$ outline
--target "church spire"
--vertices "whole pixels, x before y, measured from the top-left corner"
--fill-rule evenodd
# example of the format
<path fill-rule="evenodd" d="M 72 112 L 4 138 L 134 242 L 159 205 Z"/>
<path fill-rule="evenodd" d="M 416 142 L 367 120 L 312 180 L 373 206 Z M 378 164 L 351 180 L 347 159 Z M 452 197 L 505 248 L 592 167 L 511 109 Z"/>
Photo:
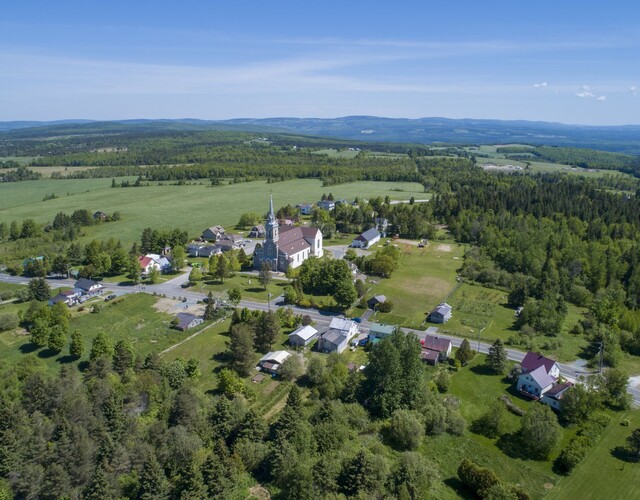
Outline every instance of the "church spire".
<path fill-rule="evenodd" d="M 273 205 L 273 198 L 271 194 L 270 196 L 270 207 L 269 216 L 275 218 L 274 210 Z"/>
<path fill-rule="evenodd" d="M 278 221 L 277 221 L 273 206 L 273 199 L 271 194 L 270 197 L 270 206 L 266 224 L 266 239 L 275 242 L 277 242 L 279 238 L 279 234 Z"/>

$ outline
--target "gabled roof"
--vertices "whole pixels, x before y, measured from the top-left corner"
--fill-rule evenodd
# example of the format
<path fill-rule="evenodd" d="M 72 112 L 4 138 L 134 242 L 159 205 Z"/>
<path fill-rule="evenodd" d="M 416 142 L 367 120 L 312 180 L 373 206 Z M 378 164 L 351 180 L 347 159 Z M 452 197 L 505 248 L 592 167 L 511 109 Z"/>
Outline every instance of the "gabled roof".
<path fill-rule="evenodd" d="M 90 290 L 90 288 L 94 286 L 99 285 L 99 283 L 93 281 L 86 278 L 79 278 L 74 285 L 74 288 L 78 288 L 86 291 Z"/>
<path fill-rule="evenodd" d="M 281 364 L 291 355 L 288 351 L 278 351 L 270 352 L 263 356 L 260 360 L 261 363 L 274 363 Z"/>
<path fill-rule="evenodd" d="M 66 303 L 66 302 L 68 299 L 68 297 L 64 295 L 60 294 L 59 294 L 54 297 L 48 300 L 51 305 L 56 304 L 60 302 Z"/>
<path fill-rule="evenodd" d="M 386 300 L 386 296 L 384 295 L 377 295 L 373 297 L 369 300 L 371 301 L 375 300 L 378 303 L 384 303 Z"/>
<path fill-rule="evenodd" d="M 430 361 L 434 362 L 438 360 L 439 355 L 439 351 L 424 349 L 421 352 L 421 359 L 425 361 Z"/>
<path fill-rule="evenodd" d="M 371 323 L 370 326 L 370 334 L 376 332 L 389 335 L 393 333 L 395 329 L 395 325 L 391 325 L 376 323 Z"/>
<path fill-rule="evenodd" d="M 565 393 L 565 391 L 574 385 L 572 382 L 566 382 L 553 386 L 550 390 L 545 393 L 545 396 L 548 396 L 558 400 L 561 400 Z"/>
<path fill-rule="evenodd" d="M 341 344 L 347 340 L 347 334 L 345 330 L 331 329 L 331 328 L 325 332 L 321 336 L 322 340 L 337 346 Z"/>
<path fill-rule="evenodd" d="M 199 317 L 193 314 L 189 313 L 178 313 L 177 315 L 178 323 L 177 327 L 183 328 L 183 329 L 188 327 L 188 326 L 193 320 L 200 319 Z"/>
<path fill-rule="evenodd" d="M 428 350 L 432 350 L 440 352 L 446 352 L 451 345 L 451 341 L 443 338 L 426 335 L 424 340 L 421 342 L 423 349 Z"/>
<path fill-rule="evenodd" d="M 551 385 L 555 382 L 555 378 L 551 377 L 548 373 L 543 365 L 542 365 L 537 368 L 531 372 L 527 373 L 542 389 Z"/>
<path fill-rule="evenodd" d="M 543 365 L 547 374 L 556 363 L 555 361 L 540 354 L 539 353 L 527 352 L 521 363 L 522 370 L 524 373 L 531 372 Z"/>
<path fill-rule="evenodd" d="M 333 317 L 330 324 L 328 329 L 332 329 L 344 331 L 348 331 L 352 329 L 355 324 L 352 320 L 346 320 L 348 319 Z"/>
<path fill-rule="evenodd" d="M 139 256 L 138 259 L 139 265 L 144 269 L 148 267 L 153 261 L 154 260 L 150 257 L 146 256 Z"/>
<path fill-rule="evenodd" d="M 436 313 L 440 314 L 443 316 L 447 315 L 447 314 L 451 313 L 452 309 L 452 308 L 449 304 L 442 302 L 444 303 L 442 303 L 435 307 L 431 314 Z"/>
<path fill-rule="evenodd" d="M 319 331 L 309 325 L 306 326 L 303 326 L 297 329 L 288 336 L 291 337 L 295 335 L 306 341 L 314 337 Z"/>
<path fill-rule="evenodd" d="M 356 240 L 365 241 L 371 241 L 377 237 L 380 237 L 380 234 L 376 228 L 372 228 L 364 232 L 355 238 Z"/>

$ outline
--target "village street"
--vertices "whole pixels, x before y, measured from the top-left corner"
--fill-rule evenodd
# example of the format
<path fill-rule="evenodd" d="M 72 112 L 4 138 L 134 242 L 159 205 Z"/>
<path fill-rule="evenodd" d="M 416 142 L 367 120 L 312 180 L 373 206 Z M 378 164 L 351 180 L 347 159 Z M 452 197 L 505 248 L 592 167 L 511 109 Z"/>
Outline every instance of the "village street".
<path fill-rule="evenodd" d="M 135 293 L 146 293 L 160 295 L 164 295 L 169 298 L 187 298 L 185 303 L 186 309 L 207 297 L 205 293 L 190 290 L 181 286 L 188 281 L 189 271 L 165 282 L 153 285 L 136 285 L 126 286 L 109 283 L 105 283 L 105 290 L 109 293 L 118 296 Z M 251 310 L 267 311 L 285 307 L 291 308 L 295 314 L 309 315 L 320 331 L 328 325 L 335 314 L 314 309 L 291 306 L 285 306 L 274 297 L 269 303 L 245 300 L 241 300 L 239 307 L 245 307 Z M 570 380 L 574 381 L 582 377 L 587 377 L 596 373 L 582 369 L 578 363 L 558 363 L 561 375 Z M 632 395 L 634 406 L 640 406 L 640 385 L 638 385 L 638 377 L 633 378 L 633 374 L 627 391 Z M 29 279 L 22 277 L 0 274 L 0 282 L 28 285 Z M 52 288 L 73 287 L 74 280 L 49 278 L 48 282 Z M 506 348 L 508 359 L 517 362 L 521 362 L 526 353 L 517 349 Z M 474 340 L 470 340 L 473 349 L 484 354 L 488 353 L 491 343 Z M 459 347 L 464 339 L 448 335 L 438 334 L 439 337 L 449 339 L 454 347 Z M 414 333 L 419 339 L 424 339 L 426 335 L 425 331 L 402 328 L 404 332 Z M 365 320 L 360 323 L 360 332 L 368 333 L 371 321 Z"/>

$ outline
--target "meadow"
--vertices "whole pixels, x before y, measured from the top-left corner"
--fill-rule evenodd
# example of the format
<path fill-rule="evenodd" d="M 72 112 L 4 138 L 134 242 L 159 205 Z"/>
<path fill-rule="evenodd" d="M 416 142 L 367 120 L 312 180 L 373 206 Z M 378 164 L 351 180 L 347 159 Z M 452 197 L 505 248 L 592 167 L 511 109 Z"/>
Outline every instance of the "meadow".
<path fill-rule="evenodd" d="M 65 180 L 42 179 L 44 180 L 0 184 L 0 223 L 31 218 L 40 223 L 50 222 L 58 211 L 70 213 L 79 208 L 86 208 L 91 212 L 99 210 L 110 214 L 119 210 L 123 218 L 117 222 L 99 225 L 86 229 L 84 240 L 96 238 L 103 239 L 114 237 L 129 245 L 139 238 L 144 227 L 163 228 L 179 228 L 187 230 L 192 238 L 199 235 L 206 227 L 219 224 L 232 229 L 243 213 L 250 212 L 265 213 L 268 207 L 269 193 L 273 195 L 275 207 L 318 201 L 322 194 L 331 192 L 335 197 L 351 200 L 357 197 L 389 196 L 393 200 L 408 200 L 413 196 L 417 198 L 424 196 L 423 187 L 417 183 L 401 183 L 364 181 L 324 187 L 319 179 L 301 179 L 272 183 L 257 181 L 211 187 L 206 181 L 185 185 L 155 185 L 132 188 L 111 188 L 111 179 Z M 43 201 L 44 196 L 53 193 L 59 198 Z"/>

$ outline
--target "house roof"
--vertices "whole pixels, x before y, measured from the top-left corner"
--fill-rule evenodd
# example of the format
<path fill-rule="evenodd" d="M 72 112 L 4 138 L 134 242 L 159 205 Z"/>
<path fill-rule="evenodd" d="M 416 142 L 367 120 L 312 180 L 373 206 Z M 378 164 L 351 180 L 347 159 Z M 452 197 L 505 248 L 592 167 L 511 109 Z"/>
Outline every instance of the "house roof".
<path fill-rule="evenodd" d="M 210 231 L 215 234 L 217 234 L 224 233 L 225 231 L 223 227 L 219 225 L 218 225 L 207 228 L 205 231 Z"/>
<path fill-rule="evenodd" d="M 547 387 L 555 382 L 554 378 L 550 376 L 543 365 L 540 365 L 539 367 L 532 371 L 527 374 L 542 388 Z"/>
<path fill-rule="evenodd" d="M 365 241 L 371 241 L 376 238 L 380 236 L 380 234 L 376 228 L 372 228 L 364 232 L 355 238 L 356 240 Z"/>
<path fill-rule="evenodd" d="M 351 330 L 356 323 L 351 320 L 346 320 L 348 319 L 334 317 L 331 321 L 329 328 L 330 329 L 345 331 Z"/>
<path fill-rule="evenodd" d="M 71 297 L 77 294 L 79 292 L 75 289 L 70 290 L 64 291 L 59 292 L 59 295 L 62 295 L 66 297 Z"/>
<path fill-rule="evenodd" d="M 380 333 L 389 335 L 392 334 L 395 329 L 395 325 L 391 325 L 376 323 L 371 323 L 370 326 L 370 334 L 376 333 Z"/>
<path fill-rule="evenodd" d="M 307 240 L 308 239 L 315 239 L 319 230 L 318 228 L 297 226 L 284 226 L 280 228 L 279 237 L 277 244 L 280 251 L 289 254 L 294 254 L 311 247 Z"/>
<path fill-rule="evenodd" d="M 437 361 L 439 356 L 439 351 L 433 350 L 423 349 L 420 355 L 422 360 L 429 361 Z"/>
<path fill-rule="evenodd" d="M 451 341 L 443 338 L 426 335 L 424 340 L 420 342 L 422 343 L 423 349 L 430 350 L 434 350 L 440 352 L 446 352 L 451 345 Z"/>
<path fill-rule="evenodd" d="M 371 298 L 369 302 L 374 301 L 378 303 L 384 303 L 386 300 L 386 296 L 384 295 L 377 295 Z"/>
<path fill-rule="evenodd" d="M 330 329 L 323 333 L 321 336 L 324 342 L 327 342 L 337 346 L 343 343 L 347 339 L 347 335 L 344 330 L 332 329 Z"/>
<path fill-rule="evenodd" d="M 49 303 L 54 304 L 56 304 L 63 301 L 65 304 L 68 299 L 68 297 L 64 295 L 60 294 L 57 295 L 49 300 Z"/>
<path fill-rule="evenodd" d="M 521 363 L 522 371 L 526 373 L 531 372 L 543 365 L 547 374 L 556 363 L 555 361 L 542 355 L 538 353 L 531 352 L 527 352 Z"/>
<path fill-rule="evenodd" d="M 178 320 L 178 324 L 177 326 L 181 328 L 187 328 L 188 326 L 192 321 L 196 319 L 200 319 L 199 317 L 193 314 L 189 313 L 178 313 L 177 316 Z"/>
<path fill-rule="evenodd" d="M 263 224 L 259 224 L 252 227 L 252 231 L 259 231 L 263 232 L 265 231 L 265 227 Z"/>
<path fill-rule="evenodd" d="M 93 281 L 86 278 L 80 278 L 75 282 L 74 287 L 75 288 L 79 288 L 86 291 L 90 290 L 90 288 L 94 286 L 99 285 L 98 283 Z"/>
<path fill-rule="evenodd" d="M 150 257 L 146 256 L 140 256 L 139 258 L 138 256 L 138 261 L 141 268 L 146 269 L 153 261 L 154 260 Z"/>
<path fill-rule="evenodd" d="M 291 355 L 288 351 L 278 351 L 270 352 L 265 355 L 260 359 L 260 363 L 264 363 L 281 364 Z"/>
<path fill-rule="evenodd" d="M 449 304 L 442 302 L 444 303 L 442 303 L 435 307 L 431 314 L 436 313 L 440 314 L 444 316 L 451 313 L 452 309 L 452 308 Z"/>
<path fill-rule="evenodd" d="M 553 398 L 559 400 L 564 396 L 565 391 L 574 385 L 572 382 L 567 382 L 562 383 L 554 385 L 550 390 L 545 393 L 545 395 Z"/>
<path fill-rule="evenodd" d="M 289 335 L 290 338 L 295 335 L 306 341 L 314 337 L 319 331 L 309 325 L 306 326 L 303 326 L 297 329 Z"/>

